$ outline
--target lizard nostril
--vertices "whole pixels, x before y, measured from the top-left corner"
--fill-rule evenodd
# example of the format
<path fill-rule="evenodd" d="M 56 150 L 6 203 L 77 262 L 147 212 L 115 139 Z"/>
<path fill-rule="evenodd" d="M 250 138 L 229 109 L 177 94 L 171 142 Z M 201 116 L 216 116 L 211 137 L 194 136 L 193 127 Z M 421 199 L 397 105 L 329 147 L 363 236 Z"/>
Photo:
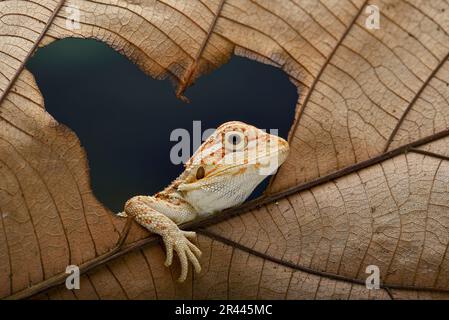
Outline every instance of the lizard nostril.
<path fill-rule="evenodd" d="M 203 178 L 204 178 L 205 174 L 205 171 L 203 167 L 201 167 L 203 166 L 199 167 L 196 173 L 196 179 L 199 180 Z"/>

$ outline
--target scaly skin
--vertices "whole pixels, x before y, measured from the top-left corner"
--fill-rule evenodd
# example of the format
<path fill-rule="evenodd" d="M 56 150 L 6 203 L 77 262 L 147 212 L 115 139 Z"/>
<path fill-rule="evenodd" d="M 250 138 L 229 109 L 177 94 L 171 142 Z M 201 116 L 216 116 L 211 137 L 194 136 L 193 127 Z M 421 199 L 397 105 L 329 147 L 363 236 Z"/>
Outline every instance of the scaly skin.
<path fill-rule="evenodd" d="M 124 217 L 129 216 L 151 232 L 159 234 L 162 238 L 166 248 L 166 255 L 165 266 L 170 266 L 173 259 L 173 250 L 177 252 L 181 266 L 181 273 L 178 281 L 183 282 L 187 278 L 189 260 L 198 274 L 201 270 L 199 259 L 201 252 L 191 241 L 196 238 L 195 232 L 180 230 L 177 225 L 200 218 L 243 203 L 258 184 L 268 175 L 273 174 L 286 158 L 289 150 L 288 143 L 283 139 L 241 122 L 233 121 L 221 125 L 201 146 L 186 164 L 184 172 L 164 190 L 153 196 L 136 196 L 127 201 L 123 212 L 118 215 Z"/>

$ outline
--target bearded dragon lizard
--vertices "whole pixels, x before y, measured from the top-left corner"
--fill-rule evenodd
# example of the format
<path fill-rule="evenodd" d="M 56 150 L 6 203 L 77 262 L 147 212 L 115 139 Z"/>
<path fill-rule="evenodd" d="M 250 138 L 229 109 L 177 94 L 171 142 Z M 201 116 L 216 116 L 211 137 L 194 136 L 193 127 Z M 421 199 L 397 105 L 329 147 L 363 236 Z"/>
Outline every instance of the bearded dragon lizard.
<path fill-rule="evenodd" d="M 166 255 L 165 266 L 171 266 L 173 257 L 173 249 L 177 253 L 181 266 L 181 274 L 177 281 L 182 282 L 187 278 L 189 260 L 198 274 L 202 270 L 198 259 L 201 255 L 200 249 L 192 242 L 196 237 L 196 233 L 192 231 L 183 231 L 177 226 L 183 223 L 214 214 L 220 211 L 243 203 L 256 187 L 260 183 L 269 175 L 274 173 L 287 157 L 289 150 L 288 144 L 284 139 L 267 133 L 253 126 L 237 121 L 231 121 L 223 124 L 206 140 L 188 161 L 185 166 L 185 171 L 164 190 L 152 196 L 136 196 L 127 201 L 124 208 L 124 212 L 117 214 L 122 217 L 132 217 L 138 223 L 150 231 L 161 236 L 166 248 Z"/>

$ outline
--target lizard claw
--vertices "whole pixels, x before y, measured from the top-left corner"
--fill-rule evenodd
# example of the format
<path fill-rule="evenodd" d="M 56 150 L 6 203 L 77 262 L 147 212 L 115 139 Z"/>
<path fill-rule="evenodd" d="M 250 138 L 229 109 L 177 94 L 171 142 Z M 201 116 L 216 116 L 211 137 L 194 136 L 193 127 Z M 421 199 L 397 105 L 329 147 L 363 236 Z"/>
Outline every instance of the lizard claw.
<path fill-rule="evenodd" d="M 201 271 L 201 266 L 198 259 L 201 255 L 200 249 L 192 243 L 189 239 L 196 239 L 196 233 L 191 231 L 185 231 L 177 229 L 167 233 L 162 236 L 166 249 L 166 259 L 164 264 L 168 267 L 172 264 L 173 256 L 173 250 L 176 251 L 179 258 L 181 266 L 181 273 L 178 282 L 184 282 L 187 277 L 189 260 L 191 262 L 197 274 Z"/>

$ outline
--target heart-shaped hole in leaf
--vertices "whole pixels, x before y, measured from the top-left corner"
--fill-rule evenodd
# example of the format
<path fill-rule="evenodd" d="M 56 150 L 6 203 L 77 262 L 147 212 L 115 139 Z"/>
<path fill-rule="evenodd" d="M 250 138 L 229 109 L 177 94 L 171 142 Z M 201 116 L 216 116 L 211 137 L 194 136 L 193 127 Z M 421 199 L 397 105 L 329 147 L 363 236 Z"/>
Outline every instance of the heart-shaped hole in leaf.
<path fill-rule="evenodd" d="M 243 58 L 233 57 L 230 62 L 212 73 L 200 78 L 197 83 L 186 92 L 192 103 L 187 104 L 176 98 L 170 81 L 158 81 L 148 76 L 129 60 L 104 44 L 93 40 L 65 39 L 38 50 L 27 66 L 34 75 L 45 100 L 46 109 L 57 121 L 70 127 L 77 135 L 86 151 L 89 162 L 92 188 L 97 198 L 113 211 L 120 211 L 128 198 L 138 194 L 152 194 L 164 188 L 183 171 L 183 164 L 173 164 L 170 157 L 171 150 L 178 142 L 169 140 L 174 129 L 183 128 L 190 132 L 189 146 L 192 153 L 194 139 L 198 139 L 205 129 L 215 128 L 225 121 L 240 120 L 268 130 L 277 129 L 280 136 L 286 137 L 293 120 L 298 90 L 289 80 L 286 74 L 279 69 Z M 253 196 L 261 193 L 267 183 L 256 190 Z M 198 133 L 199 122 L 193 121 L 201 121 L 201 132 Z"/>

